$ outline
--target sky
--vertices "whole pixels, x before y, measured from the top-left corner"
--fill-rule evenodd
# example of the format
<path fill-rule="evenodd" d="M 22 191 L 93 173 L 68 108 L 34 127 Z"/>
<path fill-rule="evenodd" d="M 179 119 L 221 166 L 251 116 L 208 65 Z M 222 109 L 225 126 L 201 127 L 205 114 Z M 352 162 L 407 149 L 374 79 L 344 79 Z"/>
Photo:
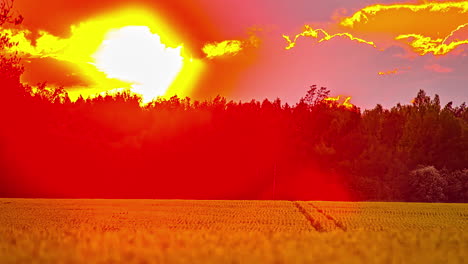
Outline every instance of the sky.
<path fill-rule="evenodd" d="M 15 0 L 14 9 L 26 19 L 19 27 L 8 29 L 13 39 L 20 43 L 16 49 L 23 58 L 25 69 L 23 82 L 33 85 L 47 81 L 48 85 L 65 87 L 72 97 L 87 96 L 102 92 L 129 89 L 144 96 L 146 102 L 158 96 L 169 96 L 176 94 L 202 100 L 221 95 L 229 99 L 246 101 L 281 98 L 283 102 L 293 104 L 303 97 L 311 85 L 329 87 L 332 96 L 352 97 L 351 102 L 361 108 L 373 108 L 377 103 L 390 108 L 397 103 L 408 104 L 421 88 L 431 95 L 440 94 L 442 104 L 453 101 L 456 105 L 468 100 L 468 1 L 311 0 L 260 0 L 250 1 L 228 0 L 100 0 Z"/>

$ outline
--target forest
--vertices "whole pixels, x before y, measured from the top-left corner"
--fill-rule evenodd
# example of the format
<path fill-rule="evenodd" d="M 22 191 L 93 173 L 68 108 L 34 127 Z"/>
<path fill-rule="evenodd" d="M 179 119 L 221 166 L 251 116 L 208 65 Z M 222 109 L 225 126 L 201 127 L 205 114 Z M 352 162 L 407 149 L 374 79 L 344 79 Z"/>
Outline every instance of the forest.
<path fill-rule="evenodd" d="M 398 104 L 388 110 L 377 104 L 373 109 L 363 111 L 356 107 L 347 107 L 325 100 L 331 92 L 326 88 L 312 85 L 296 105 L 283 104 L 282 99 L 244 102 L 230 101 L 221 96 L 209 100 L 199 101 L 175 96 L 168 99 L 160 98 L 142 107 L 139 96 L 126 92 L 104 95 L 93 98 L 81 98 L 72 102 L 63 88 L 51 88 L 46 83 L 33 87 L 20 82 L 23 67 L 17 55 L 2 52 L 0 58 L 0 84 L 2 91 L 0 98 L 0 197 L 123 198 L 240 199 L 379 201 L 468 202 L 468 109 L 464 103 L 458 106 L 449 103 L 442 107 L 438 94 L 431 97 L 421 89 L 410 104 Z M 5 50 L 11 43 L 6 35 L 0 37 L 0 49 Z M 4 15 L 0 23 L 21 23 Z"/>

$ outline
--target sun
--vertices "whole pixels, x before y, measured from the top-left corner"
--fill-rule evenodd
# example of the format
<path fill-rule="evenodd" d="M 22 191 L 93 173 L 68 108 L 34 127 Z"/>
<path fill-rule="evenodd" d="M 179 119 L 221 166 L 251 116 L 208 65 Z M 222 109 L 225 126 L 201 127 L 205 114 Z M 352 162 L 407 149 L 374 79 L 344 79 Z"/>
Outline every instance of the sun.
<path fill-rule="evenodd" d="M 184 58 L 181 52 L 182 46 L 174 48 L 168 47 L 162 43 L 160 38 L 157 34 L 153 34 L 147 26 L 127 26 L 122 28 L 109 31 L 106 35 L 104 40 L 98 50 L 93 56 L 95 60 L 95 65 L 98 69 L 106 74 L 108 78 L 118 79 L 127 82 L 131 84 L 131 91 L 142 96 L 144 103 L 151 102 L 154 98 L 165 95 L 167 91 L 182 69 L 184 65 Z"/>
<path fill-rule="evenodd" d="M 191 40 L 181 38 L 179 34 L 165 22 L 164 17 L 147 8 L 134 6 L 107 11 L 100 15 L 70 26 L 70 34 L 66 39 L 43 31 L 38 32 L 39 36 L 33 45 L 26 37 L 26 33 L 15 35 L 20 45 L 16 46 L 14 52 L 21 52 L 32 56 L 53 58 L 73 65 L 73 75 L 80 76 L 84 84 L 66 88 L 72 100 L 76 100 L 80 96 L 92 98 L 103 94 L 124 91 L 129 91 L 140 95 L 143 100 L 142 105 L 150 102 L 159 97 L 184 96 L 190 96 L 205 67 L 202 59 L 192 57 L 194 53 L 187 44 Z"/>

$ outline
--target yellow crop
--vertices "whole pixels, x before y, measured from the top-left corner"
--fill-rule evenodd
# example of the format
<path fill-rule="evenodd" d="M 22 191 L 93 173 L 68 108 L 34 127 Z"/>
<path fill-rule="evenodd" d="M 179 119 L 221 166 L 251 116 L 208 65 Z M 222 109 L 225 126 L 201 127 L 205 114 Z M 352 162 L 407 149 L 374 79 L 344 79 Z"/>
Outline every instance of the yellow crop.
<path fill-rule="evenodd" d="M 30 199 L 0 199 L 0 263 L 314 263 L 464 263 L 468 257 L 468 204 L 355 203 L 339 202 L 243 201 L 136 200 L 52 200 Z"/>

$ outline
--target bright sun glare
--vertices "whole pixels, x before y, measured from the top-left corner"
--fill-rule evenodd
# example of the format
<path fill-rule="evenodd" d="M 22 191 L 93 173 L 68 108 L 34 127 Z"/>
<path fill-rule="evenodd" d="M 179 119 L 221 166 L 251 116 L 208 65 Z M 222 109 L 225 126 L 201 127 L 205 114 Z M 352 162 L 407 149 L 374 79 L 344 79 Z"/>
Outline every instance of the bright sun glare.
<path fill-rule="evenodd" d="M 13 52 L 17 51 L 36 57 L 50 57 L 60 61 L 71 62 L 74 66 L 74 75 L 80 75 L 87 84 L 69 87 L 70 96 L 74 99 L 80 96 L 87 97 L 93 97 L 105 93 L 110 93 L 127 90 L 142 96 L 143 103 L 147 103 L 160 96 L 165 97 L 176 95 L 181 96 L 188 96 L 193 88 L 204 68 L 203 61 L 193 58 L 189 45 L 182 44 L 187 41 L 180 38 L 175 30 L 165 23 L 164 19 L 151 11 L 141 7 L 128 7 L 109 11 L 104 14 L 71 26 L 69 38 L 58 37 L 44 31 L 38 32 L 39 36 L 33 45 L 27 37 L 28 31 L 18 31 L 12 40 L 21 44 L 12 48 Z"/>
<path fill-rule="evenodd" d="M 159 96 L 163 96 L 167 91 L 184 66 L 184 59 L 181 53 L 182 46 L 175 48 L 166 47 L 161 41 L 159 36 L 152 33 L 148 27 L 144 26 L 129 26 L 108 32 L 98 51 L 93 55 L 96 67 L 110 78 L 114 78 L 131 83 L 132 87 L 131 91 L 141 95 L 144 103 L 149 102 Z"/>

